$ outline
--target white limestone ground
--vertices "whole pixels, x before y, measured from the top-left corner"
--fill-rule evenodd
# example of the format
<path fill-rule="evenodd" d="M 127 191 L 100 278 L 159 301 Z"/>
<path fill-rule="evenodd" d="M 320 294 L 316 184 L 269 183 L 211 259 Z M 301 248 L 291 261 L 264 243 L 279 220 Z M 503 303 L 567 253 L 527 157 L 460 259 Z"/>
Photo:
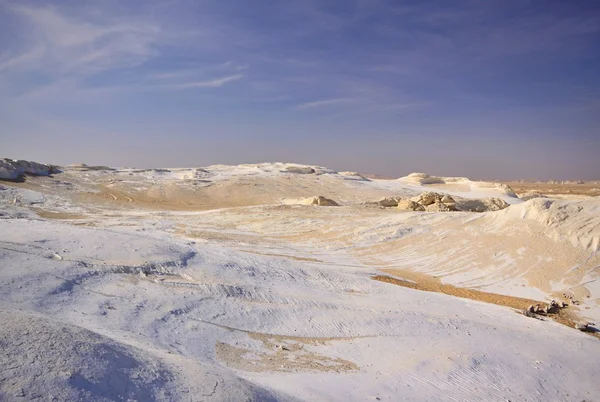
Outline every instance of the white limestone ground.
<path fill-rule="evenodd" d="M 553 322 L 531 319 L 503 307 L 395 286 L 369 279 L 381 268 L 405 268 L 441 276 L 450 283 L 541 299 L 569 289 L 582 293 L 580 313 L 597 316 L 598 214 L 599 202 L 533 200 L 523 204 L 501 187 L 481 185 L 450 189 L 441 185 L 434 190 L 474 198 L 491 193 L 515 204 L 505 210 L 486 214 L 410 212 L 364 207 L 361 203 L 383 196 L 412 196 L 436 186 L 367 179 L 322 168 L 280 164 L 262 165 L 145 171 L 71 168 L 52 178 L 32 178 L 24 183 L 0 187 L 0 372 L 0 400 L 158 400 L 311 400 L 416 400 L 531 401 L 600 399 L 598 388 L 600 343 L 598 339 Z M 320 194 L 342 203 L 339 207 L 282 205 L 284 200 Z M 207 201 L 199 207 L 173 208 L 173 196 L 193 200 L 195 195 Z"/>

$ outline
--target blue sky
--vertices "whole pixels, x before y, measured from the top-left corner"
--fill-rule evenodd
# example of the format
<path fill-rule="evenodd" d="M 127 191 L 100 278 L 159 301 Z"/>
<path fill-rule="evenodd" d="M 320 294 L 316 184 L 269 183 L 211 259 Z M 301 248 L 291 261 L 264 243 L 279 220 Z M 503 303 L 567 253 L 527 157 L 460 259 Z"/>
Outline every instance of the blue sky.
<path fill-rule="evenodd" d="M 0 1 L 0 155 L 63 164 L 80 162 L 121 166 L 157 167 L 283 161 L 323 165 L 339 169 L 398 176 L 414 171 L 481 178 L 600 179 L 600 6 L 597 1 L 485 0 L 429 1 L 344 0 L 336 1 L 194 1 L 190 0 L 132 1 Z"/>

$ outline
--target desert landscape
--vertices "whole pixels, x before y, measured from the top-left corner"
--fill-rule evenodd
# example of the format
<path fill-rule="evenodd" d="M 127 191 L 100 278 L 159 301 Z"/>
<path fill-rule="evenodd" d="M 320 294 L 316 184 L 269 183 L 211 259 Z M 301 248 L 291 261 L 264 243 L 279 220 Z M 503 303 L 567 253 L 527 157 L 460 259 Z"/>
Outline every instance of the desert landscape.
<path fill-rule="evenodd" d="M 488 182 L 415 173 L 395 179 L 369 178 L 359 173 L 291 163 L 268 163 L 180 168 L 135 169 L 85 165 L 53 166 L 32 162 L 0 159 L 0 400 L 5 401 L 246 401 L 448 400 L 463 401 L 600 401 L 600 331 L 600 203 L 598 182 Z"/>
<path fill-rule="evenodd" d="M 155 0 L 0 0 L 0 402 L 366 402 L 600 402 L 600 1 L 507 1 L 287 0 L 283 1 Z"/>

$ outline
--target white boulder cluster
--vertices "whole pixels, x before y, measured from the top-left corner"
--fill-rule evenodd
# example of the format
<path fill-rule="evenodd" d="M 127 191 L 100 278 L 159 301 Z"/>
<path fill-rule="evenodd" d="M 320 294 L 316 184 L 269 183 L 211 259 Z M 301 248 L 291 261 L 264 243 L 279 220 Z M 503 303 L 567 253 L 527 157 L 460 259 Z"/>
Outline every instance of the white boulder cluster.
<path fill-rule="evenodd" d="M 408 198 L 385 197 L 376 203 L 382 207 L 395 207 L 400 210 L 407 211 L 447 212 L 454 211 L 481 212 L 501 210 L 509 206 L 504 200 L 498 198 L 476 199 L 456 199 L 449 195 L 432 192 L 422 192 L 419 196 L 408 199 Z"/>
<path fill-rule="evenodd" d="M 53 173 L 59 172 L 56 166 L 48 165 L 30 161 L 20 160 L 14 160 L 6 158 L 0 158 L 0 179 L 7 180 L 20 180 L 25 174 L 29 174 L 41 176 L 47 176 Z"/>

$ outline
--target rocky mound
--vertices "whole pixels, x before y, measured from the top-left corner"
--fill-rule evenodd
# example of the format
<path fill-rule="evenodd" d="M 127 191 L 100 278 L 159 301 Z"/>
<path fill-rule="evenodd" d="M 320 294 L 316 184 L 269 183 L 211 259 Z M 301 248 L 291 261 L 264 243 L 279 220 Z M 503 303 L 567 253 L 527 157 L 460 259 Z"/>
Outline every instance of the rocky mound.
<path fill-rule="evenodd" d="M 441 212 L 456 211 L 456 201 L 449 195 L 432 192 L 425 192 L 409 200 L 399 200 L 397 208 L 401 210 L 423 211 L 436 212 Z"/>
<path fill-rule="evenodd" d="M 397 204 L 397 208 L 400 210 L 417 211 L 425 211 L 425 207 L 416 202 L 409 199 L 400 199 Z"/>
<path fill-rule="evenodd" d="M 510 206 L 503 200 L 498 198 L 472 199 L 455 198 L 449 195 L 432 192 L 425 192 L 411 199 L 403 199 L 391 197 L 380 199 L 377 204 L 384 207 L 395 207 L 401 210 L 416 211 L 439 212 L 461 211 L 474 212 L 484 212 L 501 210 Z"/>
<path fill-rule="evenodd" d="M 322 196 L 317 196 L 313 197 L 310 197 L 305 199 L 300 202 L 303 205 L 309 205 L 328 206 L 338 206 L 339 204 L 333 200 L 327 198 Z"/>
<path fill-rule="evenodd" d="M 399 202 L 402 199 L 399 197 L 385 197 L 375 202 L 375 204 L 380 206 L 383 207 L 397 207 Z"/>
<path fill-rule="evenodd" d="M 493 198 L 479 199 L 461 199 L 457 204 L 457 210 L 471 212 L 481 212 L 498 211 L 506 208 L 510 205 L 501 199 L 492 197 Z"/>

